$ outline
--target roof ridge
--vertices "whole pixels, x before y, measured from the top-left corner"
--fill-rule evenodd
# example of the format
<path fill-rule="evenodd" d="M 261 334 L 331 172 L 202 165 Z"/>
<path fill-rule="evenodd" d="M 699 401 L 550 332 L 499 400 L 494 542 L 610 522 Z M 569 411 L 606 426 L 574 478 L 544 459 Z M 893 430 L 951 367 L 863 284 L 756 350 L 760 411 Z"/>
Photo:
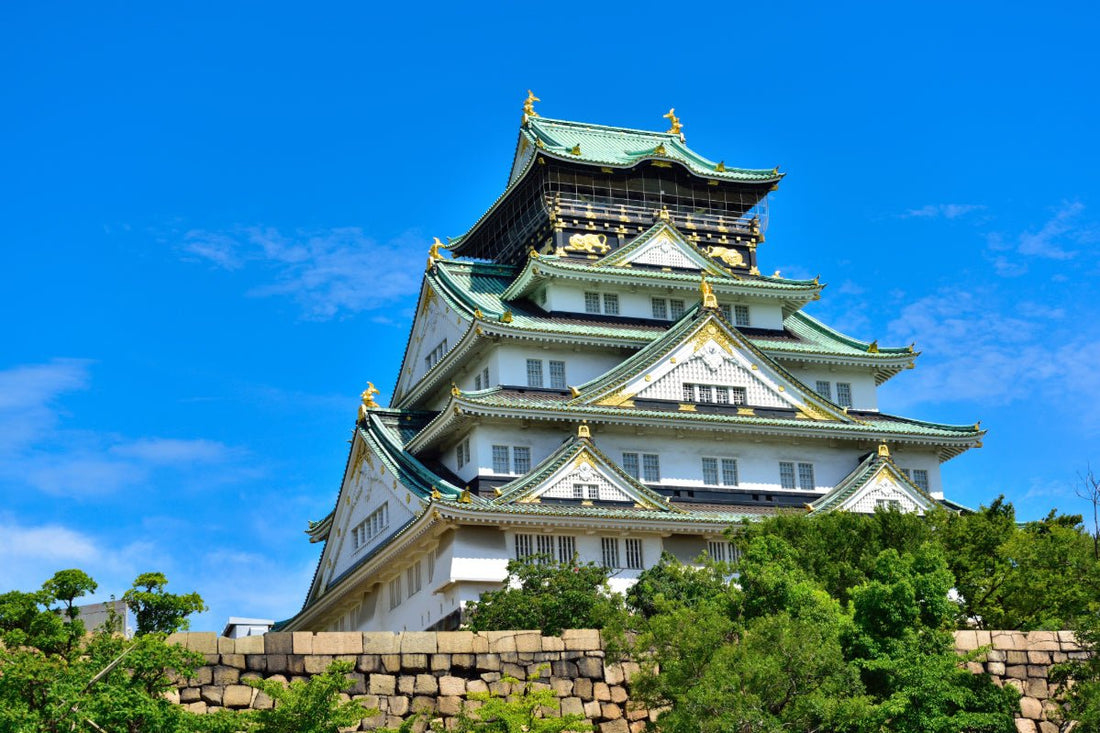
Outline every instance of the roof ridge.
<path fill-rule="evenodd" d="M 539 124 L 543 122 L 554 124 L 616 132 L 656 136 L 664 138 L 679 140 L 681 134 L 675 133 L 655 131 L 601 124 L 551 118 L 539 116 L 534 118 L 528 118 L 527 124 Z"/>

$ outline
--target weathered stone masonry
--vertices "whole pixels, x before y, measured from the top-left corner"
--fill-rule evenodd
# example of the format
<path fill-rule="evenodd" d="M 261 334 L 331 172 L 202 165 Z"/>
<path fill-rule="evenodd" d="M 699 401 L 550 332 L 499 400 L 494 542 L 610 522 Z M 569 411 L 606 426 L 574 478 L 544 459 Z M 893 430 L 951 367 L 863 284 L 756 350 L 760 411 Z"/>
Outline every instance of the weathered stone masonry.
<path fill-rule="evenodd" d="M 602 733 L 635 733 L 642 730 L 651 713 L 629 700 L 629 679 L 638 667 L 631 663 L 607 663 L 598 630 L 566 630 L 561 637 L 546 637 L 537 631 L 360 633 L 356 632 L 294 632 L 236 639 L 218 638 L 212 633 L 180 633 L 169 639 L 205 655 L 207 662 L 191 680 L 181 680 L 175 699 L 192 711 L 270 707 L 271 699 L 241 681 L 252 677 L 288 681 L 322 672 L 335 659 L 354 663 L 352 696 L 381 714 L 362 722 L 361 730 L 397 725 L 409 715 L 420 710 L 445 719 L 455 716 L 470 692 L 510 693 L 504 676 L 526 681 L 538 675 L 536 684 L 554 689 L 558 697 L 558 712 L 582 714 Z M 956 648 L 962 653 L 989 646 L 982 660 L 969 663 L 972 672 L 990 674 L 996 684 L 1015 686 L 1023 696 L 1016 726 L 1019 733 L 1055 733 L 1059 728 L 1046 717 L 1054 706 L 1045 677 L 1051 664 L 1084 655 L 1069 632 L 1042 632 L 956 631 Z"/>

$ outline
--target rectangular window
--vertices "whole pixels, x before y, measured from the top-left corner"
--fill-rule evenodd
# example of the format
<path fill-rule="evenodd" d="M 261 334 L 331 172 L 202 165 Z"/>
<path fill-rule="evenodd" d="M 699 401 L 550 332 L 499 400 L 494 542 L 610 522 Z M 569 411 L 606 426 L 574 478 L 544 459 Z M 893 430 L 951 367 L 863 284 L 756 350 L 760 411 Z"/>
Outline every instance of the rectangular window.
<path fill-rule="evenodd" d="M 695 385 L 685 383 L 683 386 L 683 398 L 684 402 L 695 402 Z"/>
<path fill-rule="evenodd" d="M 827 399 L 832 399 L 831 383 L 829 381 L 819 380 L 816 383 L 815 391 L 821 396 Z"/>
<path fill-rule="evenodd" d="M 748 306 L 742 305 L 734 305 L 733 312 L 734 317 L 733 322 L 736 327 L 747 327 L 750 325 L 749 314 L 749 310 Z"/>
<path fill-rule="evenodd" d="M 736 562 L 740 556 L 740 552 L 735 544 L 725 541 L 719 541 L 712 540 L 707 542 L 707 552 L 711 559 L 720 562 Z"/>
<path fill-rule="evenodd" d="M 427 369 L 431 369 L 442 357 L 446 353 L 448 344 L 447 339 L 443 339 L 425 358 L 425 364 Z"/>
<path fill-rule="evenodd" d="M 715 401 L 719 404 L 729 404 L 729 392 L 727 388 L 723 387 L 715 387 Z"/>
<path fill-rule="evenodd" d="M 549 367 L 550 387 L 556 389 L 566 389 L 566 383 L 565 362 L 561 361 L 549 360 Z"/>
<path fill-rule="evenodd" d="M 538 359 L 526 359 L 527 382 L 527 386 L 541 388 L 543 385 L 543 371 L 542 360 Z"/>
<path fill-rule="evenodd" d="M 573 485 L 573 498 L 579 500 L 599 500 L 599 487 L 597 484 L 583 483 L 577 483 Z"/>
<path fill-rule="evenodd" d="M 510 469 L 509 454 L 509 447 L 500 445 L 492 445 L 492 465 L 494 474 L 503 475 L 511 473 Z"/>
<path fill-rule="evenodd" d="M 482 388 L 482 384 L 481 377 L 480 373 L 475 376 L 475 391 L 480 391 Z"/>
<path fill-rule="evenodd" d="M 813 463 L 798 463 L 799 488 L 803 490 L 812 490 L 815 488 L 814 471 Z"/>
<path fill-rule="evenodd" d="M 592 292 L 584 292 L 585 304 L 585 313 L 600 313 L 600 294 Z"/>
<path fill-rule="evenodd" d="M 697 385 L 696 388 L 698 395 L 698 401 L 701 403 L 711 403 L 714 401 L 713 392 L 714 391 L 711 385 Z"/>
<path fill-rule="evenodd" d="M 558 556 L 558 562 L 563 563 L 571 563 L 576 555 L 575 544 L 575 538 L 571 536 L 557 536 Z"/>
<path fill-rule="evenodd" d="M 623 457 L 622 466 L 624 471 L 631 476 L 636 479 L 640 478 L 639 461 L 639 453 L 623 453 Z"/>
<path fill-rule="evenodd" d="M 647 482 L 656 482 L 660 481 L 660 475 L 659 456 L 655 454 L 643 454 L 642 458 L 643 480 Z"/>
<path fill-rule="evenodd" d="M 626 568 L 631 569 L 643 569 L 642 541 L 639 539 L 624 539 Z"/>
<path fill-rule="evenodd" d="M 684 301 L 677 299 L 669 299 L 669 311 L 671 319 L 676 320 L 680 319 L 684 314 L 685 310 Z"/>
<path fill-rule="evenodd" d="M 406 586 L 408 590 L 408 596 L 411 597 L 421 590 L 421 566 L 419 560 L 406 570 Z"/>
<path fill-rule="evenodd" d="M 352 535 L 354 548 L 357 549 L 365 545 L 388 527 L 388 502 L 378 507 L 365 519 L 353 528 Z"/>
<path fill-rule="evenodd" d="M 667 301 L 662 298 L 652 298 L 651 301 L 653 318 L 657 319 L 668 320 L 668 312 Z"/>
<path fill-rule="evenodd" d="M 459 443 L 456 447 L 456 464 L 460 469 L 470 461 L 470 456 L 469 439 L 467 438 Z"/>
<path fill-rule="evenodd" d="M 535 555 L 544 556 L 550 560 L 565 563 L 572 562 L 575 554 L 575 538 L 571 536 L 516 534 L 515 539 L 515 555 L 517 559 L 524 559 Z"/>
<path fill-rule="evenodd" d="M 737 486 L 739 482 L 738 479 L 737 459 L 722 459 L 721 463 L 722 471 L 722 485 L 727 486 Z"/>
<path fill-rule="evenodd" d="M 702 457 L 703 482 L 707 485 L 718 485 L 718 461 L 716 458 Z"/>
<path fill-rule="evenodd" d="M 720 304 L 719 307 L 723 317 L 727 322 L 732 322 L 732 318 L 731 307 L 729 304 Z"/>
<path fill-rule="evenodd" d="M 836 382 L 836 400 L 837 404 L 843 407 L 852 407 L 853 405 L 852 398 L 851 383 Z"/>
<path fill-rule="evenodd" d="M 929 482 L 928 471 L 924 469 L 912 469 L 912 482 L 921 489 L 927 492 L 929 489 Z"/>
<path fill-rule="evenodd" d="M 531 465 L 531 453 L 529 447 L 513 447 L 513 469 L 516 474 L 525 474 L 530 471 Z"/>
<path fill-rule="evenodd" d="M 401 577 L 400 575 L 389 582 L 390 610 L 397 608 L 401 603 L 403 599 L 402 592 Z"/>
<path fill-rule="evenodd" d="M 517 534 L 515 538 L 515 558 L 521 560 L 534 554 L 533 545 L 533 535 L 527 534 Z"/>
<path fill-rule="evenodd" d="M 617 538 L 609 538 L 605 537 L 601 538 L 602 556 L 602 563 L 605 568 L 620 568 L 619 561 L 618 542 Z"/>
<path fill-rule="evenodd" d="M 555 558 L 555 548 L 556 544 L 554 536 L 546 535 L 535 535 L 536 542 L 535 543 L 538 555 L 543 555 L 548 556 L 551 561 Z"/>
<path fill-rule="evenodd" d="M 779 464 L 781 489 L 796 489 L 794 463 L 782 461 Z"/>
<path fill-rule="evenodd" d="M 482 382 L 485 389 L 488 389 L 490 385 L 489 374 L 489 367 L 484 367 L 482 374 Z"/>
<path fill-rule="evenodd" d="M 614 315 L 619 315 L 619 297 L 617 294 L 609 293 L 605 293 L 603 297 L 604 311 L 605 314 Z"/>
<path fill-rule="evenodd" d="M 427 556 L 427 579 L 429 584 L 433 582 L 435 573 L 436 551 L 430 551 Z"/>
<path fill-rule="evenodd" d="M 734 405 L 743 405 L 747 404 L 746 388 L 742 387 L 730 387 L 730 403 Z"/>

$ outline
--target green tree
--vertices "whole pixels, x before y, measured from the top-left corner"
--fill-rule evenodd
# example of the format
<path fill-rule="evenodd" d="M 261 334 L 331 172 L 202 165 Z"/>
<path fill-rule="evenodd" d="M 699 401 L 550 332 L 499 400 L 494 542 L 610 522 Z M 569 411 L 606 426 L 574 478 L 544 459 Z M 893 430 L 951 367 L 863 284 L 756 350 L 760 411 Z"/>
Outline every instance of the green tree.
<path fill-rule="evenodd" d="M 289 685 L 269 680 L 246 680 L 246 683 L 264 692 L 274 700 L 275 705 L 271 708 L 255 712 L 255 733 L 335 733 L 344 727 L 356 725 L 364 718 L 377 713 L 354 700 L 341 701 L 339 694 L 350 687 L 351 681 L 347 674 L 353 669 L 352 662 L 334 661 L 322 674 L 313 676 L 306 680 L 294 680 Z"/>
<path fill-rule="evenodd" d="M 468 623 L 472 630 L 540 629 L 547 635 L 559 635 L 563 629 L 582 628 L 601 628 L 623 615 L 621 596 L 611 594 L 607 582 L 610 570 L 591 563 L 555 562 L 546 556 L 535 556 L 521 560 L 512 560 L 507 564 L 508 577 L 501 589 L 482 593 L 480 599 L 467 607 Z"/>
<path fill-rule="evenodd" d="M 167 578 L 160 572 L 147 572 L 139 575 L 135 580 L 132 587 L 123 594 L 122 599 L 134 614 L 137 625 L 136 634 L 141 635 L 151 633 L 171 633 L 188 627 L 187 618 L 193 613 L 206 611 L 207 608 L 198 593 L 174 594 L 166 592 Z"/>
<path fill-rule="evenodd" d="M 629 609 L 646 617 L 651 617 L 671 604 L 694 605 L 702 601 L 723 595 L 728 585 L 729 565 L 708 561 L 700 565 L 688 565 L 682 563 L 670 554 L 664 553 L 658 563 L 640 573 L 636 583 L 627 590 L 626 602 Z"/>
<path fill-rule="evenodd" d="M 1065 722 L 1075 721 L 1078 726 L 1073 729 L 1082 733 L 1100 733 L 1100 616 L 1095 608 L 1093 612 L 1078 619 L 1074 629 L 1078 643 L 1088 654 L 1084 659 L 1074 659 L 1055 665 L 1050 671 L 1049 677 L 1055 684 L 1054 696 L 1063 706 L 1062 716 Z"/>

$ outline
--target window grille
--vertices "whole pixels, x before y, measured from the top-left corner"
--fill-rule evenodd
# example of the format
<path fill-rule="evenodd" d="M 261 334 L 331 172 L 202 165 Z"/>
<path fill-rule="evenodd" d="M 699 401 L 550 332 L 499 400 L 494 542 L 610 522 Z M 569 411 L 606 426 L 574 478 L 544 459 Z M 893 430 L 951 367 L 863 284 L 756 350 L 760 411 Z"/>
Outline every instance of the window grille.
<path fill-rule="evenodd" d="M 527 386 L 541 388 L 543 385 L 543 373 L 542 360 L 538 359 L 526 359 L 527 382 Z"/>
<path fill-rule="evenodd" d="M 695 387 L 691 384 L 685 383 L 683 386 L 683 400 L 686 402 L 695 402 Z"/>
<path fill-rule="evenodd" d="M 853 407 L 851 384 L 849 383 L 838 382 L 836 385 L 836 403 L 843 407 Z"/>
<path fill-rule="evenodd" d="M 581 500 L 600 500 L 600 488 L 598 484 L 586 483 L 577 483 L 573 485 L 573 498 Z"/>
<path fill-rule="evenodd" d="M 362 547 L 388 527 L 388 502 L 382 504 L 352 530 L 353 544 L 355 549 Z"/>
<path fill-rule="evenodd" d="M 748 306 L 742 305 L 735 305 L 733 310 L 734 314 L 733 323 L 738 327 L 747 327 L 750 325 L 749 312 Z"/>
<path fill-rule="evenodd" d="M 821 396 L 827 399 L 832 399 L 831 385 L 829 381 L 819 380 L 816 383 L 815 391 Z"/>
<path fill-rule="evenodd" d="M 470 458 L 469 439 L 461 440 L 456 447 L 456 463 L 459 468 L 461 468 L 469 462 Z"/>
<path fill-rule="evenodd" d="M 565 361 L 561 361 L 549 360 L 549 367 L 550 387 L 557 389 L 566 389 Z"/>
<path fill-rule="evenodd" d="M 605 293 L 603 297 L 604 309 L 604 314 L 614 315 L 618 315 L 620 311 L 619 308 L 619 297 L 617 294 L 609 293 Z"/>
<path fill-rule="evenodd" d="M 740 556 L 740 552 L 736 545 L 726 541 L 712 540 L 707 542 L 707 552 L 711 559 L 720 562 L 736 562 Z"/>
<path fill-rule="evenodd" d="M 481 377 L 480 373 L 475 376 L 475 390 L 479 392 L 482 388 L 482 384 Z"/>
<path fill-rule="evenodd" d="M 482 381 L 484 388 L 488 389 L 490 385 L 489 372 L 489 367 L 484 367 L 482 374 Z"/>
<path fill-rule="evenodd" d="M 536 540 L 537 554 L 542 555 L 547 555 L 552 559 L 555 555 L 555 537 L 550 535 L 536 535 Z"/>
<path fill-rule="evenodd" d="M 716 403 L 721 404 L 729 404 L 729 393 L 727 388 L 721 387 L 716 387 L 715 390 L 715 398 Z"/>
<path fill-rule="evenodd" d="M 492 462 L 494 474 L 502 475 L 511 473 L 509 462 L 509 447 L 500 445 L 492 445 Z"/>
<path fill-rule="evenodd" d="M 929 489 L 929 482 L 928 471 L 924 469 L 912 469 L 912 482 L 921 489 L 927 492 Z"/>
<path fill-rule="evenodd" d="M 794 464 L 791 462 L 779 461 L 780 480 L 781 488 L 786 489 L 796 489 Z"/>
<path fill-rule="evenodd" d="M 529 472 L 531 467 L 531 452 L 529 447 L 523 447 L 517 446 L 513 448 L 513 469 L 516 474 L 525 474 Z"/>
<path fill-rule="evenodd" d="M 609 538 L 605 537 L 601 538 L 602 554 L 602 563 L 605 568 L 620 568 L 619 561 L 618 542 L 616 538 Z"/>
<path fill-rule="evenodd" d="M 639 453 L 623 453 L 623 459 L 622 466 L 624 471 L 631 476 L 636 479 L 640 478 L 639 463 Z"/>
<path fill-rule="evenodd" d="M 812 490 L 815 488 L 814 471 L 813 463 L 798 463 L 799 488 L 803 490 Z"/>
<path fill-rule="evenodd" d="M 679 299 L 669 299 L 669 311 L 671 319 L 676 320 L 680 319 L 684 315 L 685 309 L 684 301 Z"/>
<path fill-rule="evenodd" d="M 647 482 L 656 482 L 660 481 L 660 475 L 659 456 L 655 454 L 643 454 L 643 479 Z"/>
<path fill-rule="evenodd" d="M 720 304 L 719 308 L 721 312 L 724 319 L 729 322 L 732 322 L 731 309 L 730 305 L 726 304 Z"/>
<path fill-rule="evenodd" d="M 436 557 L 436 551 L 432 551 L 428 553 L 427 560 L 427 579 L 430 585 L 434 580 Z"/>
<path fill-rule="evenodd" d="M 644 569 L 641 539 L 625 539 L 624 541 L 626 560 L 626 567 L 629 569 Z"/>
<path fill-rule="evenodd" d="M 704 484 L 711 485 L 718 485 L 718 462 L 716 458 L 703 457 L 702 462 L 703 478 Z"/>
<path fill-rule="evenodd" d="M 521 560 L 534 554 L 533 547 L 533 535 L 527 534 L 517 534 L 515 537 L 515 558 Z"/>
<path fill-rule="evenodd" d="M 738 475 L 737 461 L 734 459 L 722 459 L 721 463 L 722 471 L 722 484 L 726 486 L 737 486 L 739 482 Z"/>
<path fill-rule="evenodd" d="M 421 566 L 419 560 L 406 570 L 406 584 L 408 591 L 409 598 L 419 592 L 422 586 L 421 579 Z"/>
<path fill-rule="evenodd" d="M 696 389 L 698 397 L 698 401 L 701 403 L 710 403 L 714 402 L 713 392 L 714 391 L 711 385 L 696 385 Z"/>
<path fill-rule="evenodd" d="M 585 292 L 584 296 L 585 298 L 585 313 L 600 313 L 600 294 L 593 292 Z"/>
<path fill-rule="evenodd" d="M 402 594 L 401 576 L 400 575 L 389 582 L 390 610 L 397 608 L 401 603 L 403 599 Z"/>
<path fill-rule="evenodd" d="M 747 404 L 746 388 L 742 387 L 730 387 L 730 403 L 734 405 L 743 405 Z"/>
<path fill-rule="evenodd" d="M 652 314 L 653 318 L 657 319 L 668 320 L 668 310 L 667 301 L 662 298 L 651 298 L 652 310 Z"/>
<path fill-rule="evenodd" d="M 576 555 L 575 544 L 575 538 L 571 536 L 557 536 L 558 554 L 558 561 L 561 563 L 571 563 Z"/>

